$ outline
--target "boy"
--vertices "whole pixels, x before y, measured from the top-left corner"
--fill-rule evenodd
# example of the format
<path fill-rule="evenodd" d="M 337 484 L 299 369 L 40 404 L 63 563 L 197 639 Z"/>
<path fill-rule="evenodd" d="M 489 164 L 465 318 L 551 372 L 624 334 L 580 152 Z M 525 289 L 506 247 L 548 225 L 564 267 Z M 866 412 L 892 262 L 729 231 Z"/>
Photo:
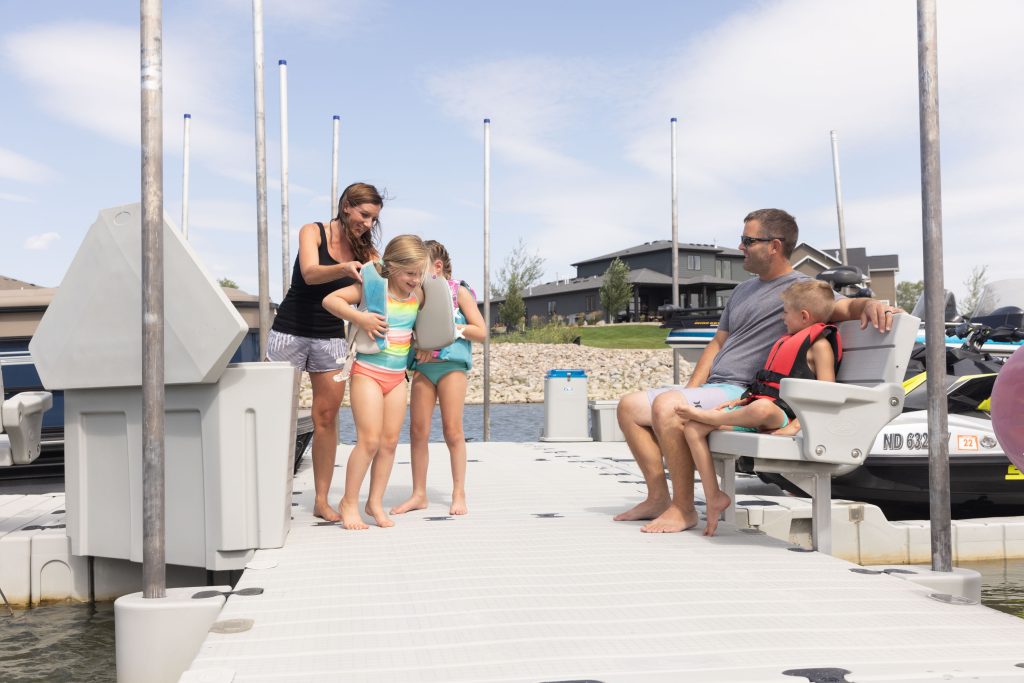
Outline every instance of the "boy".
<path fill-rule="evenodd" d="M 707 439 L 709 433 L 718 429 L 730 429 L 740 431 L 763 431 L 780 435 L 790 435 L 799 431 L 799 423 L 790 407 L 778 397 L 782 378 L 789 377 L 834 381 L 841 356 L 841 344 L 836 326 L 826 324 L 832 314 L 834 295 L 827 282 L 816 280 L 802 280 L 792 285 L 781 294 L 784 308 L 782 318 L 788 333 L 775 343 L 763 369 L 759 371 L 743 397 L 712 409 L 704 409 L 685 404 L 676 408 L 676 413 L 687 421 L 682 431 L 699 472 L 705 495 L 707 520 L 704 535 L 714 536 L 720 514 L 731 504 L 731 500 L 719 487 Z"/>

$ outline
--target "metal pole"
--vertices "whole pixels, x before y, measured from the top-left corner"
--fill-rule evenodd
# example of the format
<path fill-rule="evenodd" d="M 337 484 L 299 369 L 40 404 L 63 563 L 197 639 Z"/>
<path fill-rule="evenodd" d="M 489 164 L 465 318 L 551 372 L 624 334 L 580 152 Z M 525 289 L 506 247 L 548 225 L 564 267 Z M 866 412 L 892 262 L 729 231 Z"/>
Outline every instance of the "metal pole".
<path fill-rule="evenodd" d="M 672 302 L 673 306 L 679 307 L 679 268 L 678 245 L 678 194 L 677 171 L 677 117 L 672 117 L 670 121 L 671 137 L 671 213 L 672 265 Z M 680 384 L 680 374 L 679 351 L 673 348 L 672 352 L 673 370 L 673 384 Z"/>
<path fill-rule="evenodd" d="M 259 320 L 259 339 L 260 357 L 265 359 L 267 351 L 267 339 L 270 323 L 268 257 L 266 157 L 264 95 L 264 70 L 263 9 L 262 0 L 253 0 L 254 52 L 255 134 L 257 197 L 258 278 Z"/>
<path fill-rule="evenodd" d="M 165 402 L 164 379 L 164 328 L 162 102 L 162 0 L 141 0 L 141 108 L 142 280 L 142 383 L 141 390 L 143 406 L 142 426 L 143 492 L 143 598 L 166 598 L 164 468 Z"/>
<path fill-rule="evenodd" d="M 918 34 L 920 141 L 921 153 L 923 241 L 926 331 L 926 361 L 929 368 L 945 368 L 944 295 L 938 101 L 936 13 L 935 0 L 917 0 Z M 943 383 L 931 380 L 927 383 L 928 409 L 930 516 L 932 571 L 952 572 L 951 549 L 951 517 L 949 484 L 947 403 Z M 934 380 L 940 378 L 942 373 L 936 371 Z"/>
<path fill-rule="evenodd" d="M 340 116 L 334 114 L 332 124 L 332 161 L 331 192 L 330 197 L 331 207 L 330 216 L 334 217 L 338 209 L 338 176 L 339 154 L 340 122 Z"/>
<path fill-rule="evenodd" d="M 287 61 L 282 59 L 279 63 L 280 91 L 280 127 L 281 149 L 281 223 L 282 257 L 282 300 L 286 296 L 290 286 L 290 268 L 291 264 L 290 253 L 289 190 L 288 143 L 287 73 Z"/>
<path fill-rule="evenodd" d="M 188 240 L 189 234 L 188 226 L 189 212 L 189 196 L 190 182 L 189 178 L 190 170 L 190 138 L 191 116 L 188 112 L 184 114 L 183 149 L 182 211 L 181 230 L 184 240 Z"/>
<path fill-rule="evenodd" d="M 490 441 L 490 351 L 491 305 L 490 282 L 489 272 L 490 265 L 490 118 L 484 118 L 484 196 L 483 200 L 484 252 L 484 283 L 483 281 L 485 327 L 488 334 L 484 341 L 483 360 L 483 441 Z"/>
<path fill-rule="evenodd" d="M 837 131 L 833 130 L 830 133 L 833 163 L 834 179 L 839 234 L 840 252 L 840 260 L 843 265 L 848 265 L 848 262 L 845 237 L 845 225 L 842 198 Z"/>

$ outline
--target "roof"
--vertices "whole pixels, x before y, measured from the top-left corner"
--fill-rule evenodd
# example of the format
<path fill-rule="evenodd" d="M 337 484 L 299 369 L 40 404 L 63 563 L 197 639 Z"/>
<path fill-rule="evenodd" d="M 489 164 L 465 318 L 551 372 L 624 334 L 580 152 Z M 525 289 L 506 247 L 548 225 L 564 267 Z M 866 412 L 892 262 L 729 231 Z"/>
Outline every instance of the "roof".
<path fill-rule="evenodd" d="M 0 290 L 40 289 L 40 286 L 30 283 L 0 275 Z"/>
<path fill-rule="evenodd" d="M 671 240 L 655 240 L 604 255 L 583 260 L 570 264 L 574 266 L 629 256 L 662 251 L 671 251 Z M 678 246 L 681 250 L 702 252 L 719 253 L 734 256 L 742 256 L 742 252 L 737 249 L 705 244 L 679 242 Z"/>

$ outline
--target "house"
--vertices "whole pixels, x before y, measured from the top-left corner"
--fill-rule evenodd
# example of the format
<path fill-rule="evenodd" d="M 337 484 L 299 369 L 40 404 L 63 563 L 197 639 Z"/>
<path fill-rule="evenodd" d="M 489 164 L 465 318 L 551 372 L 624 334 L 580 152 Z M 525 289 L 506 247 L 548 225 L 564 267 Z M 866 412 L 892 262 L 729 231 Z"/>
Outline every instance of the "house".
<path fill-rule="evenodd" d="M 672 248 L 670 240 L 657 240 L 573 263 L 577 276 L 535 285 L 523 293 L 527 321 L 550 321 L 556 319 L 571 322 L 581 313 L 589 320 L 608 319 L 601 307 L 599 291 L 606 271 L 614 259 L 618 258 L 630 268 L 629 279 L 633 286 L 634 296 L 626 315 L 633 320 L 649 320 L 657 318 L 658 307 L 672 302 Z M 753 276 L 742 268 L 743 254 L 739 249 L 706 244 L 680 243 L 678 249 L 680 305 L 689 309 L 722 308 L 735 286 Z M 868 256 L 864 248 L 847 249 L 849 264 L 859 266 L 867 276 L 876 298 L 895 301 L 895 275 L 898 270 L 898 255 Z M 820 250 L 800 242 L 791 257 L 794 268 L 812 276 L 841 264 L 836 250 Z M 491 301 L 491 321 L 497 323 L 499 305 L 505 300 L 497 297 Z"/>
<path fill-rule="evenodd" d="M 899 258 L 896 254 L 869 256 L 864 248 L 847 248 L 847 264 L 858 267 L 865 276 L 875 298 L 884 300 L 890 303 L 896 303 L 896 274 L 899 268 Z M 826 270 L 842 265 L 839 249 L 831 249 L 819 250 L 801 241 L 795 248 L 790 260 L 795 269 L 813 277 Z"/>

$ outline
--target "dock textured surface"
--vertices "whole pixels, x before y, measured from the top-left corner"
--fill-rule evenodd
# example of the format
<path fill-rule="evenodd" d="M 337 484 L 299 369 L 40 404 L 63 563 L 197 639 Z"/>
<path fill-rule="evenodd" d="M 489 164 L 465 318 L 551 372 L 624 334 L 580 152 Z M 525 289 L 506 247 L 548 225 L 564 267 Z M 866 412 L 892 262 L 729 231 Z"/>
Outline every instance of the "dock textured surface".
<path fill-rule="evenodd" d="M 854 573 L 855 564 L 817 553 L 792 551 L 786 542 L 721 524 L 716 538 L 702 537 L 700 528 L 679 534 L 641 534 L 639 522 L 615 523 L 610 516 L 638 502 L 644 487 L 622 443 L 521 444 L 477 443 L 469 444 L 469 515 L 448 516 L 449 470 L 444 444 L 431 444 L 430 508 L 395 517 L 396 527 L 352 532 L 312 518 L 312 475 L 307 463 L 296 479 L 294 517 L 285 548 L 259 551 L 236 588 L 264 588 L 262 595 L 229 597 L 218 624 L 252 624 L 248 631 L 209 634 L 184 680 L 285 681 L 720 681 L 853 681 L 1024 680 L 1024 620 L 977 605 L 948 604 L 929 598 L 929 590 L 890 575 Z M 400 503 L 410 491 L 408 446 L 401 446 L 385 505 Z M 332 503 L 340 496 L 348 448 L 339 451 Z"/>

